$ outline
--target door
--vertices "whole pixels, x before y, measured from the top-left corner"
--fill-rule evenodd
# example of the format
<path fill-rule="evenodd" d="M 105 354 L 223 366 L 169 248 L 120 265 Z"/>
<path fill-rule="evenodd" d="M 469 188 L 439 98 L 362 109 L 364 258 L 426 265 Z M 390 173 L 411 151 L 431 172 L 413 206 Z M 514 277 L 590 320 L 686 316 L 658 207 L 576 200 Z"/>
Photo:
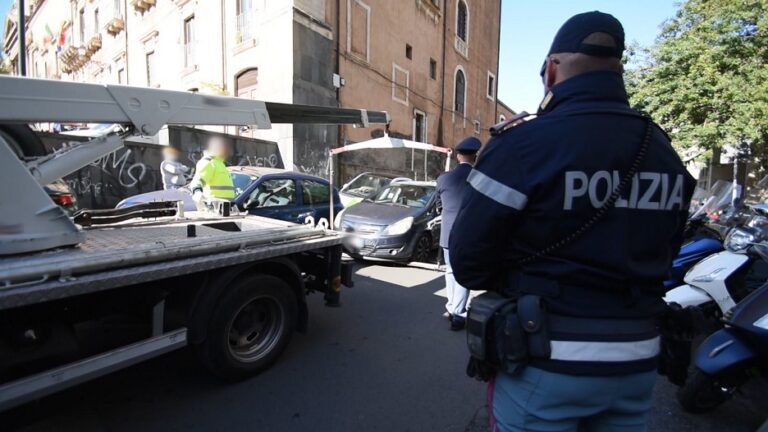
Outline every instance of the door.
<path fill-rule="evenodd" d="M 329 207 L 330 201 L 330 185 L 322 182 L 305 179 L 301 180 L 302 212 L 307 215 L 311 215 L 317 224 L 322 219 L 328 220 L 329 226 L 333 226 L 330 217 Z M 334 205 L 339 208 L 340 204 L 336 198 Z M 341 210 L 337 207 L 336 214 Z"/>
<path fill-rule="evenodd" d="M 303 223 L 303 220 L 299 220 L 299 209 L 297 197 L 297 188 L 295 180 L 288 178 L 270 178 L 257 181 L 246 202 L 245 207 L 249 214 L 277 219 L 292 222 Z"/>

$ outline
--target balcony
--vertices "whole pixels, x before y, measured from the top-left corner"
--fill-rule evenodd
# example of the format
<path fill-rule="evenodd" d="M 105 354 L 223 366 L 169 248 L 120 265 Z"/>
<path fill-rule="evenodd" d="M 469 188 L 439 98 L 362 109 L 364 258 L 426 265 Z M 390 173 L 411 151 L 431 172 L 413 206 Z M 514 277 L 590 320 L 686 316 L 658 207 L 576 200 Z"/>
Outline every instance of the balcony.
<path fill-rule="evenodd" d="M 468 59 L 468 46 L 467 42 L 457 35 L 455 35 L 455 42 L 454 46 L 457 51 L 464 57 Z"/>
<path fill-rule="evenodd" d="M 136 11 L 142 14 L 146 12 L 156 5 L 156 0 L 131 0 L 130 4 L 134 9 Z"/>
<path fill-rule="evenodd" d="M 102 38 L 101 34 L 96 34 L 91 37 L 86 45 L 86 52 L 88 57 L 92 56 L 96 52 L 102 47 Z"/>
<path fill-rule="evenodd" d="M 236 19 L 236 31 L 235 40 L 236 44 L 243 44 L 255 41 L 255 25 L 256 23 L 254 11 L 250 10 L 239 14 Z"/>
<path fill-rule="evenodd" d="M 105 29 L 110 35 L 115 36 L 122 32 L 125 28 L 125 22 L 122 16 L 115 16 L 106 24 Z"/>

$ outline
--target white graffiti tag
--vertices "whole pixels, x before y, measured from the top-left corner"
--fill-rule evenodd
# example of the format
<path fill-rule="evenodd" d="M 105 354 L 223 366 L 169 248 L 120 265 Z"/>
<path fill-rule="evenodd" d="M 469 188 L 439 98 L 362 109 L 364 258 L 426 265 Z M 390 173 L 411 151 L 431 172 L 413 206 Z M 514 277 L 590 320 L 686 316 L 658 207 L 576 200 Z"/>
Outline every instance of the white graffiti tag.
<path fill-rule="evenodd" d="M 119 149 L 93 162 L 91 165 L 98 167 L 103 171 L 110 174 L 110 168 L 117 171 L 116 177 L 121 186 L 126 187 L 132 187 L 137 185 L 145 177 L 147 170 L 146 165 L 140 162 L 131 163 L 129 162 L 132 151 L 129 149 Z"/>

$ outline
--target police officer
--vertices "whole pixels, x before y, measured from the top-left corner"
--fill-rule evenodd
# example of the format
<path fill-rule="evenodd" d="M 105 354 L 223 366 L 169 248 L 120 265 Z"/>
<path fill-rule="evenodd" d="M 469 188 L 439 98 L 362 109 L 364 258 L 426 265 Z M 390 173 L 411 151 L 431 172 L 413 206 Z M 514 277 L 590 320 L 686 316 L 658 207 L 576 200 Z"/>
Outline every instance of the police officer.
<path fill-rule="evenodd" d="M 516 359 L 524 366 L 508 373 L 500 368 L 491 384 L 493 420 L 500 431 L 643 431 L 652 402 L 659 342 L 653 319 L 664 310 L 662 281 L 679 249 L 694 184 L 664 132 L 630 108 L 622 77 L 623 27 L 613 16 L 595 11 L 574 16 L 559 29 L 541 71 L 545 93 L 537 118 L 506 130 L 489 141 L 468 179 L 469 186 L 454 226 L 473 226 L 472 230 L 454 229 L 449 244 L 456 280 L 470 290 L 498 290 L 506 297 L 517 299 L 518 317 L 522 316 L 523 299 L 535 299 L 544 305 L 544 310 L 530 308 L 547 319 L 520 320 L 526 336 L 527 361 Z M 627 182 L 612 206 L 610 196 L 626 176 Z M 537 346 L 530 344 L 532 340 L 547 341 Z"/>
<path fill-rule="evenodd" d="M 222 137 L 214 136 L 210 141 L 205 156 L 197 163 L 195 174 L 190 184 L 194 199 L 199 208 L 202 206 L 205 200 L 215 199 L 230 200 L 235 198 L 235 188 L 230 174 L 226 167 L 225 162 L 230 154 L 230 150 L 226 142 Z"/>
<path fill-rule="evenodd" d="M 465 325 L 467 300 L 469 296 L 469 291 L 457 283 L 453 275 L 448 246 L 449 236 L 460 207 L 462 197 L 467 184 L 466 180 L 473 167 L 478 152 L 482 143 L 475 137 L 467 137 L 455 147 L 456 156 L 459 163 L 453 170 L 438 177 L 437 182 L 437 191 L 442 204 L 442 222 L 440 240 L 440 247 L 443 248 L 446 267 L 446 274 L 445 274 L 447 302 L 445 307 L 447 311 L 444 315 L 451 321 L 451 329 L 455 331 L 463 329 Z"/>

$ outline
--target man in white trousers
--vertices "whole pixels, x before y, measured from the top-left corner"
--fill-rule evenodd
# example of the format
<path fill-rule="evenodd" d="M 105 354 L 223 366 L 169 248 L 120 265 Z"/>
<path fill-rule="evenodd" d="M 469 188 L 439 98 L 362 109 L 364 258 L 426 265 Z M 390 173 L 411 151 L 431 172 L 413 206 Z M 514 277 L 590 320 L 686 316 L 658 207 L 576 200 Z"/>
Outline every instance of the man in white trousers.
<path fill-rule="evenodd" d="M 451 330 L 458 331 L 465 327 L 467 302 L 469 295 L 469 291 L 457 283 L 453 275 L 448 247 L 450 234 L 457 214 L 461 206 L 462 197 L 467 184 L 467 179 L 475 162 L 477 153 L 481 147 L 481 143 L 477 138 L 469 137 L 459 143 L 455 148 L 457 159 L 459 163 L 454 169 L 440 176 L 437 181 L 437 189 L 442 205 L 442 221 L 440 241 L 440 245 L 443 249 L 446 266 L 446 289 L 447 299 L 445 316 L 451 321 Z"/>

